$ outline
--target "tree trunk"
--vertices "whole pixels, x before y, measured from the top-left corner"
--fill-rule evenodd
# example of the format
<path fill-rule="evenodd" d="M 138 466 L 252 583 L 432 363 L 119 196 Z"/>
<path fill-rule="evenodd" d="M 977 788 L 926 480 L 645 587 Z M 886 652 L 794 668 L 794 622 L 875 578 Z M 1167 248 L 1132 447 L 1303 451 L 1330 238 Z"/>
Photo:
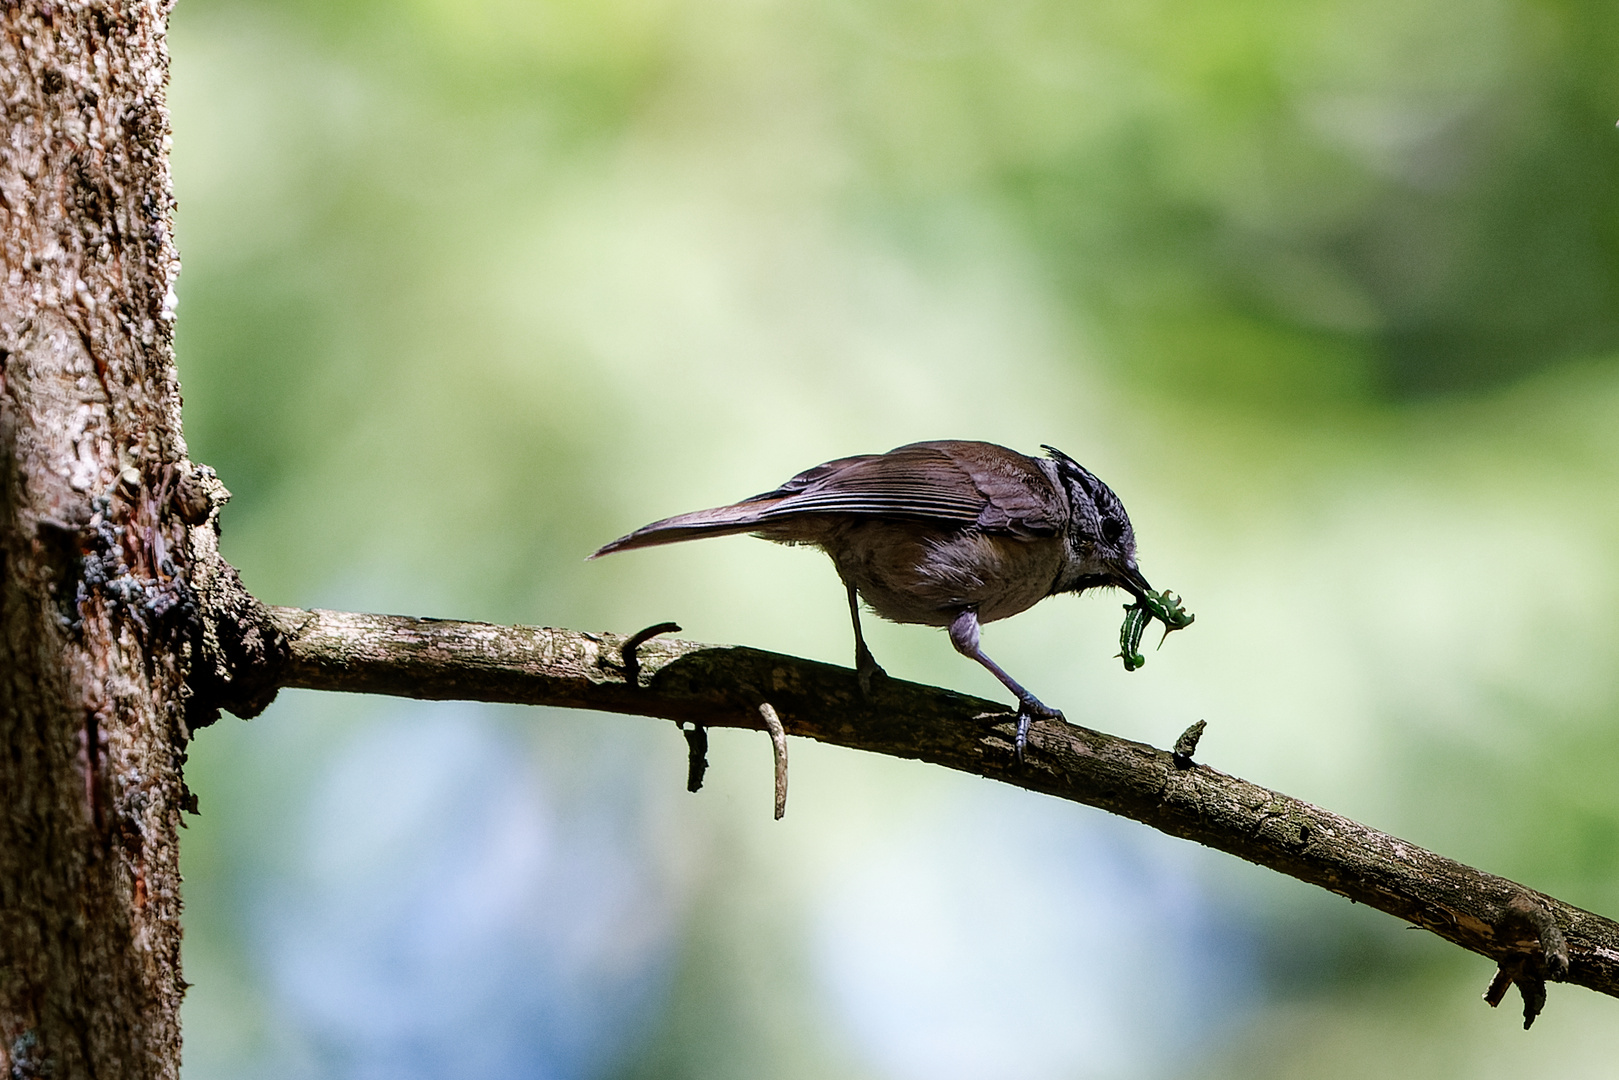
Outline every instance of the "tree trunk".
<path fill-rule="evenodd" d="M 191 731 L 226 709 L 251 716 L 284 684 L 418 696 L 533 701 L 673 717 L 699 724 L 771 724 L 777 736 L 778 814 L 785 791 L 785 731 L 947 765 L 1107 808 L 1378 906 L 1499 961 L 1490 1004 L 1518 983 L 1527 1027 L 1545 1002 L 1545 980 L 1568 978 L 1619 997 L 1619 925 L 1192 762 L 1193 737 L 1173 755 L 1053 721 L 1038 722 L 1026 762 L 1016 761 L 1004 737 L 1011 715 L 959 694 L 893 683 L 873 696 L 858 692 L 854 673 L 754 651 L 642 641 L 663 625 L 627 641 L 589 634 L 263 608 L 216 555 L 219 482 L 187 461 L 172 353 L 175 259 L 165 113 L 167 0 L 9 0 L 0 12 L 0 80 L 7 128 L 0 146 L 0 795 L 0 1078 L 177 1077 L 180 1057 L 178 824 L 189 799 L 180 773 Z M 700 783 L 703 738 L 690 731 L 690 785 Z"/>
<path fill-rule="evenodd" d="M 169 4 L 136 0 L 11 0 L 0 13 L 0 65 L 6 133 L 0 155 L 0 547 L 0 1075 L 11 1077 L 175 1077 L 179 1065 L 180 917 L 177 828 L 186 797 L 180 771 L 187 739 L 185 678 L 194 605 L 186 581 L 189 546 L 186 523 L 201 513 L 183 442 L 172 348 L 175 274 L 168 144 L 166 22 Z"/>

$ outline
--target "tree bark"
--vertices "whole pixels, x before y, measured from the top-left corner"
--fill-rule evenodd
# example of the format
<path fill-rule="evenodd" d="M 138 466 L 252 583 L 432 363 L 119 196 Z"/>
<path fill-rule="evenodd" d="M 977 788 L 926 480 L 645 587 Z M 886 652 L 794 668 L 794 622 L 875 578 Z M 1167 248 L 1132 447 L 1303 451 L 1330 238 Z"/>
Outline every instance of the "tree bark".
<path fill-rule="evenodd" d="M 169 4 L 136 0 L 11 0 L 0 12 L 0 87 L 5 101 L 5 139 L 0 144 L 0 639 L 0 1072 L 10 1078 L 173 1077 L 179 1072 L 180 904 L 177 831 L 182 807 L 189 641 L 194 612 L 185 578 L 190 549 L 183 512 L 198 505 L 182 435 L 172 345 L 175 273 L 168 149 L 166 21 Z"/>

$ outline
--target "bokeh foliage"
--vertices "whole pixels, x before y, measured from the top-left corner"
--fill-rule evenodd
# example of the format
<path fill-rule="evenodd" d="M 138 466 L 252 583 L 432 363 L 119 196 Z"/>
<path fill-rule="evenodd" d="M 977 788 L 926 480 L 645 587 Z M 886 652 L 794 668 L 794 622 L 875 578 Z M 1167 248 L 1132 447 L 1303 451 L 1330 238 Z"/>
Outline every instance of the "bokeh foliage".
<path fill-rule="evenodd" d="M 628 630 L 673 617 L 692 635 L 847 661 L 841 591 L 817 557 L 738 539 L 581 564 L 594 546 L 651 518 L 751 494 L 818 460 L 942 435 L 1061 446 L 1108 479 L 1131 507 L 1151 580 L 1184 593 L 1200 620 L 1132 676 L 1117 669 L 1113 601 L 1053 602 L 988 632 L 991 652 L 1075 719 L 1161 744 L 1202 716 L 1210 761 L 1600 910 L 1618 912 L 1619 619 L 1619 190 L 1619 12 L 1594 0 L 1232 0 L 762 2 L 732 0 L 187 0 L 175 12 L 173 113 L 182 259 L 179 347 L 190 447 L 232 487 L 224 547 L 266 601 Z M 1363 911 L 1090 814 L 887 763 L 797 747 L 789 819 L 773 829 L 761 747 L 717 739 L 710 791 L 679 793 L 682 743 L 661 726 L 511 710 L 431 711 L 291 694 L 260 720 L 201 732 L 188 773 L 205 811 L 188 832 L 188 1071 L 200 1075 L 424 1075 L 476 1068 L 480 1075 L 641 1076 L 1177 1075 L 1384 1076 L 1389 1046 L 1436 1077 L 1554 1064 L 1558 1076 L 1602 1076 L 1614 1049 L 1612 1003 L 1558 992 L 1530 1039 L 1474 1001 L 1489 969 Z M 896 674 L 996 694 L 928 631 L 873 627 L 873 649 Z"/>

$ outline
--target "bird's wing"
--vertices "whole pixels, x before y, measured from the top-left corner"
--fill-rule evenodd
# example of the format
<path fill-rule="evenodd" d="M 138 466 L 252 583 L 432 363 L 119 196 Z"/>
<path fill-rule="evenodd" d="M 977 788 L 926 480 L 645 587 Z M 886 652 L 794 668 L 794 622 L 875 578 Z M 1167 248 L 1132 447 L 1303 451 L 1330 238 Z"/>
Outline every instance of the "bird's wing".
<path fill-rule="evenodd" d="M 1054 536 L 1067 525 L 1067 504 L 1035 460 L 994 444 L 960 441 L 914 443 L 880 455 L 864 455 L 831 461 L 800 473 L 776 489 L 727 506 L 685 514 L 655 522 L 601 547 L 591 558 L 621 550 L 666 544 L 696 538 L 753 532 L 803 516 L 840 515 L 900 517 L 978 527 L 986 532 L 1029 537 Z"/>
<path fill-rule="evenodd" d="M 959 441 L 915 443 L 881 454 L 842 459 L 803 472 L 775 490 L 748 501 L 772 503 L 759 514 L 761 522 L 802 514 L 846 514 L 907 517 L 975 525 L 986 531 L 1027 536 L 1053 536 L 1064 526 L 1067 505 L 1034 460 L 993 444 Z"/>

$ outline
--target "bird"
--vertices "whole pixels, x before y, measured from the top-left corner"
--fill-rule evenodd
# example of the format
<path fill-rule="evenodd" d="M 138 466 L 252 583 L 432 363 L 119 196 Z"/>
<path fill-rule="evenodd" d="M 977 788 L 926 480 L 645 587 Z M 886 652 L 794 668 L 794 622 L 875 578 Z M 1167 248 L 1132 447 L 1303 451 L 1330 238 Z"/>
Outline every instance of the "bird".
<path fill-rule="evenodd" d="M 980 644 L 980 625 L 1016 615 L 1049 596 L 1119 586 L 1144 603 L 1152 590 L 1137 564 L 1135 534 L 1122 502 L 1106 484 L 1069 456 L 1048 445 L 1039 459 L 987 441 L 944 440 L 911 443 L 883 453 L 837 458 L 799 473 L 778 487 L 735 503 L 658 520 L 604 545 L 589 557 L 701 538 L 747 533 L 778 543 L 818 547 L 830 557 L 846 589 L 855 640 L 855 673 L 868 696 L 873 678 L 886 675 L 863 640 L 859 601 L 888 621 L 947 628 L 952 647 L 992 673 L 1018 699 L 1016 754 L 1021 761 L 1033 718 L 1064 719 L 1061 711 L 1045 705 L 988 656 Z"/>

